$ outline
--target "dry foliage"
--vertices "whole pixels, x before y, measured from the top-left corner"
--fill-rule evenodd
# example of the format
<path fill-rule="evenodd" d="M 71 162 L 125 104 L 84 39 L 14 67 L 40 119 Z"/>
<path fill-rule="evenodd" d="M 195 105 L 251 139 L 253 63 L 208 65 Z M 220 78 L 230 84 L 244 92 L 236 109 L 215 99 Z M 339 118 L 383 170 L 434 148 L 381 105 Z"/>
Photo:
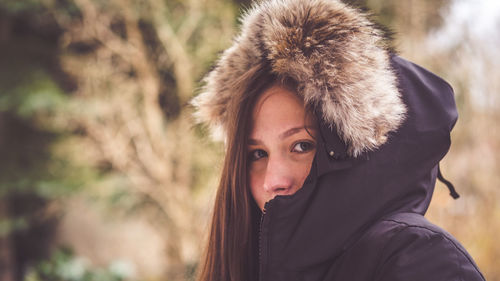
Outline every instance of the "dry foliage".
<path fill-rule="evenodd" d="M 54 126 L 75 132 L 81 136 L 78 149 L 89 161 L 126 176 L 130 182 L 131 192 L 141 196 L 154 207 L 143 210 L 165 238 L 169 280 L 183 279 L 186 264 L 193 263 L 199 254 L 199 241 L 206 217 L 206 208 L 197 198 L 200 192 L 195 187 L 199 180 L 194 168 L 207 169 L 206 165 L 216 163 L 215 152 L 200 156 L 194 155 L 203 149 L 202 144 L 196 140 L 189 109 L 186 105 L 195 90 L 196 82 L 205 68 L 213 59 L 215 52 L 229 42 L 233 25 L 233 7 L 222 1 L 170 1 L 150 0 L 146 1 L 122 0 L 111 1 L 75 0 L 72 4 L 73 13 L 62 10 L 57 1 L 44 1 L 45 5 L 64 31 L 60 45 L 62 52 L 62 62 L 65 70 L 77 79 L 78 86 L 65 107 L 55 115 L 44 117 Z M 214 40 L 214 34 L 224 34 Z"/>

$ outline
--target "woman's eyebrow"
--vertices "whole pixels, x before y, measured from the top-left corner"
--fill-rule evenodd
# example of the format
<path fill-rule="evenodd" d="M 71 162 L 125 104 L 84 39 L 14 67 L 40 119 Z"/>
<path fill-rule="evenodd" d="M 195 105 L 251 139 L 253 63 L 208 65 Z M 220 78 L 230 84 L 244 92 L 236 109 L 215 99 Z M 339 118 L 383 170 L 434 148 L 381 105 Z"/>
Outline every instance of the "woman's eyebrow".
<path fill-rule="evenodd" d="M 252 139 L 248 139 L 248 144 L 251 145 L 260 145 L 262 142 L 260 140 Z"/>
<path fill-rule="evenodd" d="M 315 130 L 315 127 L 311 126 L 299 126 L 301 127 L 297 127 L 291 128 L 280 134 L 279 137 L 281 139 L 283 139 L 298 133 L 301 131 L 306 129 L 311 130 Z"/>
<path fill-rule="evenodd" d="M 308 130 L 316 130 L 316 127 L 312 126 L 300 126 L 298 127 L 294 127 L 289 129 L 284 132 L 282 132 L 279 136 L 280 139 L 284 139 L 298 133 L 303 130 L 307 129 Z M 262 143 L 263 142 L 257 139 L 250 138 L 249 140 L 248 138 L 248 145 L 261 145 Z"/>

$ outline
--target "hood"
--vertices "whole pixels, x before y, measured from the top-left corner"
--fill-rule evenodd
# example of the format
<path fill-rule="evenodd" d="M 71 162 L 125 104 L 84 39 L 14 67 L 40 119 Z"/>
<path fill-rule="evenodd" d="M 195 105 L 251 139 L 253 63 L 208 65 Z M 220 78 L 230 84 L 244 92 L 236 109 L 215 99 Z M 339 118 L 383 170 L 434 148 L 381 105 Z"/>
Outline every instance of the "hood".
<path fill-rule="evenodd" d="M 269 65 L 273 74 L 280 78 L 291 78 L 298 83 L 298 93 L 307 105 L 318 109 L 321 120 L 336 131 L 346 145 L 349 155 L 357 157 L 366 151 L 374 150 L 386 142 L 389 132 L 396 130 L 403 120 L 406 110 L 399 93 L 395 76 L 389 64 L 389 55 L 382 34 L 361 12 L 347 6 L 340 1 L 330 0 L 272 0 L 262 1 L 247 12 L 242 18 L 241 33 L 235 39 L 233 45 L 224 52 L 213 70 L 206 76 L 203 91 L 192 102 L 197 109 L 196 116 L 199 121 L 208 123 L 215 134 L 224 139 L 227 122 L 233 116 L 227 116 L 227 109 L 231 100 L 238 100 L 233 88 L 240 88 L 235 82 L 245 85 L 253 78 L 245 75 L 252 67 Z"/>
<path fill-rule="evenodd" d="M 302 188 L 293 195 L 277 197 L 266 204 L 266 213 L 261 224 L 260 257 L 260 275 L 262 280 L 321 280 L 331 263 L 361 236 L 368 227 L 381 218 L 397 212 L 410 212 L 424 214 L 430 202 L 438 172 L 438 163 L 447 152 L 450 144 L 450 132 L 456 122 L 457 116 L 452 89 L 446 82 L 428 71 L 389 52 L 380 31 L 360 12 L 336 0 L 270 0 L 260 2 L 243 16 L 242 33 L 236 38 L 233 45 L 224 52 L 214 68 L 206 77 L 204 91 L 193 100 L 199 120 L 208 123 L 215 130 L 223 133 L 227 122 L 231 117 L 226 114 L 228 105 L 234 97 L 233 82 L 246 83 L 241 79 L 249 69 L 260 64 L 269 65 L 273 74 L 283 78 L 291 78 L 297 82 L 299 95 L 314 109 L 319 121 L 321 135 L 318 139 L 316 155 L 311 171 Z"/>

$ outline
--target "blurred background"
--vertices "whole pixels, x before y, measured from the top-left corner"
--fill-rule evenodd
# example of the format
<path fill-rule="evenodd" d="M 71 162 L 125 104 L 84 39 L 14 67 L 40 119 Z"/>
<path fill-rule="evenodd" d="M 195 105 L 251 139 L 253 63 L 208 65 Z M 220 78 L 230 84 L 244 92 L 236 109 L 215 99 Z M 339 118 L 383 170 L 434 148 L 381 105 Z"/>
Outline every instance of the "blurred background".
<path fill-rule="evenodd" d="M 0 0 L 0 281 L 192 280 L 207 229 L 223 151 L 221 144 L 211 143 L 204 128 L 194 126 L 187 102 L 199 89 L 203 75 L 208 71 L 220 52 L 229 46 L 238 26 L 238 16 L 252 1 L 208 0 Z M 443 174 L 454 183 L 462 198 L 452 200 L 446 188 L 439 182 L 427 217 L 432 221 L 445 228 L 461 241 L 477 262 L 488 281 L 500 281 L 500 244 L 497 240 L 500 232 L 500 166 L 499 95 L 500 83 L 500 0 L 349 0 L 375 14 L 374 19 L 395 32 L 394 46 L 401 55 L 420 64 L 445 78 L 454 86 L 460 117 L 452 136 L 452 149 L 441 164 Z"/>

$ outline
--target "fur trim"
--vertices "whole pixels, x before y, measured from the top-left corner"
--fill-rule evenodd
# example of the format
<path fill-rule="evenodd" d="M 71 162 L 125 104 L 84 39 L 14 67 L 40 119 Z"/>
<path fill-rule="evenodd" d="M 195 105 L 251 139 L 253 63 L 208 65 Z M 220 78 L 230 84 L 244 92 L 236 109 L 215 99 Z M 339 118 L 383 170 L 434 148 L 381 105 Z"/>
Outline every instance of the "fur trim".
<path fill-rule="evenodd" d="M 261 64 L 268 63 L 271 67 L 271 71 L 279 77 L 289 77 L 298 82 L 298 91 L 305 103 L 321 110 L 323 122 L 334 128 L 347 145 L 349 155 L 356 157 L 365 151 L 374 150 L 386 142 L 389 133 L 397 129 L 405 118 L 406 108 L 398 92 L 396 76 L 390 66 L 388 50 L 384 47 L 382 33 L 375 28 L 363 13 L 348 6 L 337 0 L 265 0 L 257 4 L 243 16 L 241 33 L 235 40 L 233 45 L 224 52 L 214 69 L 205 78 L 205 86 L 202 93 L 191 102 L 197 109 L 195 116 L 202 122 L 208 122 L 212 129 L 222 131 L 222 136 L 228 119 L 226 108 L 232 98 L 236 98 L 226 82 L 236 80 L 252 67 Z"/>

